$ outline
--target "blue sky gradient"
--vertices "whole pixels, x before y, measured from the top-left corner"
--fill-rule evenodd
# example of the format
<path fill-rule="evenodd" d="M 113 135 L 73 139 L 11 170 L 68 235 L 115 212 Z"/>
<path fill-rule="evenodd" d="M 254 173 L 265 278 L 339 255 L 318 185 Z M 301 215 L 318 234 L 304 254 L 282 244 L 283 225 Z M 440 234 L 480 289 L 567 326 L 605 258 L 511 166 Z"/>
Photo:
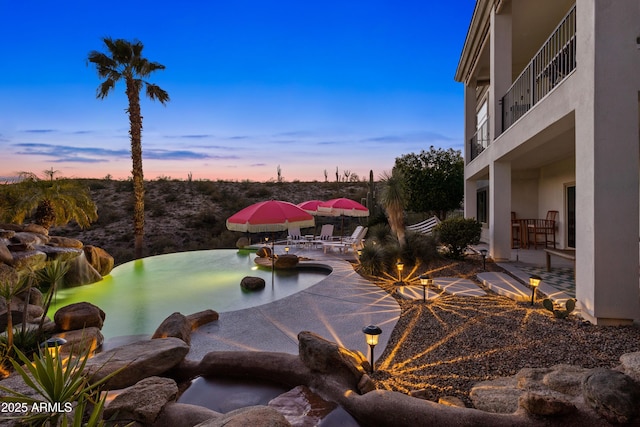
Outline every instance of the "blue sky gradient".
<path fill-rule="evenodd" d="M 122 84 L 105 100 L 95 99 L 100 79 L 85 59 L 91 50 L 104 51 L 102 36 L 143 41 L 145 56 L 166 66 L 166 70 L 155 73 L 150 80 L 169 92 L 172 100 L 165 106 L 146 100 L 142 101 L 144 170 L 147 180 L 161 176 L 185 179 L 190 172 L 194 179 L 228 179 L 265 181 L 274 178 L 279 164 L 285 180 L 324 180 L 324 170 L 333 178 L 336 167 L 366 177 L 371 168 L 377 176 L 392 167 L 396 157 L 433 146 L 463 149 L 463 88 L 453 77 L 475 2 L 471 0 L 453 2 L 358 0 L 312 2 L 263 0 L 168 2 L 164 1 L 62 2 L 17 2 L 0 0 L 2 50 L 0 65 L 0 178 L 22 171 L 40 172 L 52 167 L 67 177 L 129 177 L 130 169 L 127 105 Z"/>

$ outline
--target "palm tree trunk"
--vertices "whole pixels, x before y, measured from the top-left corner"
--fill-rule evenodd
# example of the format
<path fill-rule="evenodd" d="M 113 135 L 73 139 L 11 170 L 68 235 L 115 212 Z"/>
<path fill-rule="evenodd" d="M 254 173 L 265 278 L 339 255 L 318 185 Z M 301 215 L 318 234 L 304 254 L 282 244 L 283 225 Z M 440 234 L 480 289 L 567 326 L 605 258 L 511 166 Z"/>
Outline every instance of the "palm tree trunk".
<path fill-rule="evenodd" d="M 131 153 L 133 166 L 132 170 L 134 197 L 134 256 L 136 260 L 142 258 L 144 230 L 144 183 L 142 161 L 142 146 L 141 142 L 142 120 L 139 96 L 140 88 L 133 79 L 126 79 L 127 86 L 126 93 L 128 97 L 129 105 L 128 109 L 130 124 Z"/>

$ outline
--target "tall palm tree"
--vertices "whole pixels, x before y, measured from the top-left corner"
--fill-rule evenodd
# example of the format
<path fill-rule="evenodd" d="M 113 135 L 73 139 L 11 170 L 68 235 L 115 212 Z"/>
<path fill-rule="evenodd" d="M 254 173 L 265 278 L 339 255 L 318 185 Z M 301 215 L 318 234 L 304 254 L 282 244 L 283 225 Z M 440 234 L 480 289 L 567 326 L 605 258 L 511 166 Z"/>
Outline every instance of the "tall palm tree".
<path fill-rule="evenodd" d="M 135 200 L 134 205 L 134 235 L 135 259 L 142 258 L 142 252 L 144 232 L 144 190 L 141 137 L 142 127 L 142 119 L 140 107 L 140 91 L 145 87 L 147 97 L 164 105 L 169 101 L 169 94 L 160 87 L 145 80 L 155 71 L 165 69 L 164 65 L 150 61 L 142 56 L 143 44 L 139 41 L 135 40 L 131 42 L 123 39 L 114 40 L 107 36 L 103 40 L 108 52 L 90 51 L 87 61 L 94 64 L 101 79 L 105 79 L 97 89 L 97 98 L 103 99 L 114 89 L 117 82 L 121 80 L 125 82 L 125 93 L 128 99 L 128 107 L 127 111 L 129 115 L 133 182 Z"/>
<path fill-rule="evenodd" d="M 406 203 L 406 197 L 405 182 L 401 173 L 398 168 L 393 168 L 392 173 L 384 172 L 381 177 L 382 186 L 380 196 L 380 203 L 385 209 L 392 232 L 397 236 L 400 248 L 404 247 L 405 243 L 404 210 Z"/>

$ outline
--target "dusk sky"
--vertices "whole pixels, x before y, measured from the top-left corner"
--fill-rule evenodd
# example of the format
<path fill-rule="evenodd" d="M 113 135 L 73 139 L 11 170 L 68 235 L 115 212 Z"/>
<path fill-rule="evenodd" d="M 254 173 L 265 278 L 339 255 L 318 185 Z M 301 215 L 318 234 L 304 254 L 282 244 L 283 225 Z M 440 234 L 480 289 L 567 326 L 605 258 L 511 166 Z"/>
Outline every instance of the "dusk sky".
<path fill-rule="evenodd" d="M 106 100 L 95 99 L 100 81 L 93 65 L 87 66 L 87 54 L 92 50 L 106 51 L 101 37 L 136 39 L 144 44 L 143 56 L 167 66 L 149 79 L 167 91 L 172 99 L 166 106 L 142 98 L 144 178 L 158 177 L 212 179 L 268 181 L 276 178 L 278 164 L 285 180 L 324 181 L 324 169 L 334 181 L 336 168 L 367 177 L 371 168 L 376 177 L 392 168 L 396 157 L 434 147 L 463 149 L 463 86 L 453 79 L 475 1 L 436 2 L 423 0 L 328 0 L 317 2 L 296 0 L 168 1 L 57 2 L 41 1 L 23 2 L 0 0 L 2 53 L 0 59 L 0 178 L 10 177 L 21 171 L 41 172 L 53 168 L 63 177 L 128 178 L 131 169 L 130 146 L 123 81 Z"/>

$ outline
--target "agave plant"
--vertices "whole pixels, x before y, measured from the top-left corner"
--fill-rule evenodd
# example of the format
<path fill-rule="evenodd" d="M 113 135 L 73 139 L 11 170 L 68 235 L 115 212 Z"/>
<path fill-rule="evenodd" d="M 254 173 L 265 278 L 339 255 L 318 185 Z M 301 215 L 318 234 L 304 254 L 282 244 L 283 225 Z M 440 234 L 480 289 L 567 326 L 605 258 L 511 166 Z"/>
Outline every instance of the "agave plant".
<path fill-rule="evenodd" d="M 101 417 L 106 399 L 106 393 L 101 393 L 101 386 L 119 371 L 112 374 L 99 381 L 91 383 L 83 372 L 88 359 L 89 353 L 63 361 L 58 353 L 59 349 L 56 345 L 53 352 L 44 351 L 31 360 L 19 350 L 15 349 L 18 359 L 11 361 L 14 369 L 22 378 L 25 383 L 36 392 L 38 396 L 30 396 L 0 385 L 0 391 L 4 391 L 3 401 L 17 403 L 16 407 L 22 409 L 21 413 L 7 416 L 0 416 L 0 420 L 5 419 L 18 419 L 23 423 L 33 426 L 101 426 L 105 424 Z M 85 412 L 92 407 L 88 420 L 83 420 Z M 73 413 L 73 418 L 67 418 Z"/>

